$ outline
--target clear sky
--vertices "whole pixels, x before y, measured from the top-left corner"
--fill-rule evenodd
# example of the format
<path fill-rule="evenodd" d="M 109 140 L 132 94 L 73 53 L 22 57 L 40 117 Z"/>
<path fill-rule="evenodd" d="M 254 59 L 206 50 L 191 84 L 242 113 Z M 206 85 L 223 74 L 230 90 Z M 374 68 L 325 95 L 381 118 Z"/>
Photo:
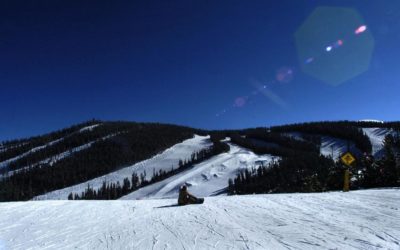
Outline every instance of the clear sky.
<path fill-rule="evenodd" d="M 3 0 L 0 4 L 0 141 L 41 134 L 72 125 L 89 119 L 164 122 L 208 129 L 240 128 L 322 120 L 363 119 L 399 120 L 400 69 L 398 61 L 400 57 L 400 0 L 367 1 L 363 0 L 324 1 L 320 0 L 238 1 L 106 1 Z M 353 8 L 362 16 L 375 43 L 368 70 L 334 87 L 302 72 L 294 35 L 301 25 L 318 6 L 336 6 Z M 321 55 L 314 56 L 327 56 L 321 43 Z M 356 28 L 349 25 L 349 32 Z"/>

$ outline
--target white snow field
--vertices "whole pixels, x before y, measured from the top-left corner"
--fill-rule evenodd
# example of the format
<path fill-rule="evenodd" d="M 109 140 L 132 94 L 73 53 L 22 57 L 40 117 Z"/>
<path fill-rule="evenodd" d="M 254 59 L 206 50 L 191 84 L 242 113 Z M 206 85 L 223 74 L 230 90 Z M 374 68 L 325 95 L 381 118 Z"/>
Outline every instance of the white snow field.
<path fill-rule="evenodd" d="M 372 190 L 302 194 L 282 194 L 208 197 L 203 205 L 174 206 L 176 200 L 167 199 L 153 200 L 97 201 L 36 201 L 0 203 L 0 248 L 5 249 L 181 249 L 391 249 L 400 249 L 400 189 L 395 189 Z"/>
<path fill-rule="evenodd" d="M 80 194 L 82 192 L 87 188 L 88 184 L 95 189 L 100 188 L 104 181 L 116 183 L 118 181 L 122 184 L 124 178 L 131 178 L 133 172 L 135 172 L 139 175 L 145 171 L 147 175 L 147 179 L 150 180 L 153 174 L 153 170 L 158 171 L 161 169 L 170 171 L 172 166 L 177 168 L 180 159 L 184 160 L 190 158 L 191 154 L 211 146 L 212 142 L 209 140 L 209 136 L 201 136 L 195 135 L 194 138 L 189 139 L 175 145 L 154 157 L 124 168 L 103 176 L 72 186 L 62 189 L 53 191 L 33 198 L 33 200 L 56 199 L 66 200 L 71 192 Z"/>
<path fill-rule="evenodd" d="M 255 167 L 255 161 L 263 161 L 265 166 L 266 165 L 273 160 L 277 160 L 280 158 L 269 155 L 264 155 L 258 156 L 249 150 L 230 143 L 227 144 L 230 146 L 229 152 L 220 154 L 196 165 L 192 168 L 169 178 L 140 189 L 121 198 L 125 200 L 128 199 L 177 198 L 179 193 L 179 189 L 182 184 L 186 184 L 194 195 L 202 197 L 217 195 L 222 194 L 226 194 L 226 189 L 230 178 L 234 179 L 239 171 L 248 168 Z"/>

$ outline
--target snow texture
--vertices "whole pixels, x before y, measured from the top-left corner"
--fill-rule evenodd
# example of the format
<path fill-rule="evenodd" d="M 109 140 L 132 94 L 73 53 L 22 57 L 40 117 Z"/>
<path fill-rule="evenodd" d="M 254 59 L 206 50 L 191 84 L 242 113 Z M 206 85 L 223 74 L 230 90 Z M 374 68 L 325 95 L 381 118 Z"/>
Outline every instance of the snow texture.
<path fill-rule="evenodd" d="M 2 162 L 0 162 L 0 168 L 2 168 L 13 162 L 30 154 L 36 152 L 45 148 L 53 145 L 63 140 L 63 138 L 61 138 L 56 140 L 55 140 L 48 143 L 44 145 L 33 148 L 26 152 L 22 154 L 7 160 Z"/>
<path fill-rule="evenodd" d="M 396 189 L 352 191 L 347 193 L 338 192 L 303 194 L 283 194 L 209 197 L 205 199 L 205 203 L 201 205 L 176 206 L 176 200 L 165 199 L 157 200 L 95 201 L 36 201 L 0 203 L 0 248 L 5 249 L 160 249 L 327 249 L 400 249 L 400 190 Z"/>
<path fill-rule="evenodd" d="M 383 124 L 385 122 L 381 120 L 371 119 L 363 119 L 358 121 L 363 122 L 372 122 L 379 123 Z"/>
<path fill-rule="evenodd" d="M 2 153 L 14 148 L 20 147 L 25 145 L 29 143 L 27 142 L 23 142 L 25 143 L 21 143 L 16 145 L 9 145 L 7 146 L 0 143 L 0 153 Z"/>
<path fill-rule="evenodd" d="M 321 136 L 321 144 L 320 153 L 326 156 L 333 156 L 333 159 L 337 159 L 347 151 L 347 141 L 345 140 L 328 136 Z M 376 128 L 362 128 L 362 130 L 369 138 L 371 142 L 372 146 L 372 155 L 376 158 L 381 158 L 383 155 L 382 148 L 383 150 L 383 143 L 385 136 L 389 134 L 393 134 L 393 129 L 374 127 Z M 291 137 L 295 139 L 303 141 L 302 133 L 296 132 L 291 132 L 287 133 L 283 133 L 283 135 Z M 349 142 L 350 150 L 354 153 L 359 154 L 364 153 L 357 149 L 353 142 Z M 375 120 L 367 120 L 371 121 L 380 122 Z"/>
<path fill-rule="evenodd" d="M 328 136 L 322 136 L 321 138 L 321 142 L 320 153 L 325 156 L 330 156 L 334 159 L 336 160 L 349 150 L 353 153 L 357 155 L 361 155 L 362 154 L 360 150 L 355 146 L 354 142 Z"/>
<path fill-rule="evenodd" d="M 81 133 L 87 131 L 91 131 L 95 128 L 101 125 L 102 124 L 96 124 L 94 125 L 88 126 L 80 129 L 79 132 Z"/>
<path fill-rule="evenodd" d="M 81 193 L 87 188 L 88 184 L 95 189 L 99 189 L 104 181 L 114 183 L 118 181 L 122 184 L 124 178 L 131 178 L 133 172 L 135 172 L 139 175 L 145 171 L 148 180 L 150 180 L 153 173 L 153 169 L 158 172 L 160 169 L 168 171 L 172 169 L 172 165 L 175 169 L 177 167 L 180 159 L 182 160 L 189 159 L 192 153 L 197 152 L 203 149 L 210 147 L 213 143 L 209 140 L 209 136 L 201 136 L 195 135 L 195 137 L 184 141 L 175 145 L 154 157 L 124 168 L 103 176 L 72 186 L 62 189 L 53 191 L 46 194 L 35 197 L 34 200 L 53 199 L 67 199 L 70 193 Z"/>
<path fill-rule="evenodd" d="M 95 143 L 99 141 L 104 141 L 121 133 L 113 133 L 115 134 L 108 135 L 96 140 L 71 149 L 45 159 L 41 161 L 30 166 L 27 166 L 13 171 L 9 171 L 5 174 L 4 175 L 0 175 L 0 179 L 5 176 L 10 176 L 20 171 L 28 169 L 32 167 L 36 167 L 41 164 L 48 164 L 51 166 L 55 164 L 57 162 L 63 159 L 68 157 L 73 154 L 89 148 Z"/>
<path fill-rule="evenodd" d="M 345 140 L 329 136 L 320 135 L 321 137 L 320 153 L 325 156 L 329 156 L 336 160 L 346 152 L 348 148 L 348 144 L 347 140 Z M 284 133 L 281 135 L 287 136 L 300 141 L 304 141 L 303 134 L 304 133 L 296 132 L 287 132 L 289 133 Z M 360 150 L 357 148 L 353 142 L 349 141 L 349 147 L 350 151 L 354 153 L 361 154 Z"/>
<path fill-rule="evenodd" d="M 277 160 L 280 158 L 267 155 L 258 156 L 251 151 L 240 147 L 236 145 L 229 143 L 230 151 L 213 157 L 210 159 L 195 165 L 194 167 L 188 170 L 164 180 L 140 189 L 121 198 L 122 199 L 175 198 L 179 197 L 178 196 L 180 186 L 186 184 L 194 195 L 201 197 L 217 195 L 222 194 L 226 194 L 226 190 L 228 185 L 228 180 L 235 178 L 238 172 L 244 169 L 254 167 L 258 161 L 262 161 L 265 166 L 274 159 Z"/>
<path fill-rule="evenodd" d="M 390 129 L 384 128 L 362 128 L 363 132 L 368 136 L 371 142 L 372 146 L 372 153 L 375 158 L 379 158 L 383 157 L 384 154 L 382 148 L 383 150 L 383 142 L 386 135 L 391 134 L 394 132 Z"/>
<path fill-rule="evenodd" d="M 30 154 L 46 148 L 47 147 L 51 146 L 65 139 L 64 138 L 64 137 L 50 142 L 44 145 L 33 148 L 26 152 L 22 154 L 2 162 L 0 162 L 0 168 L 2 168 L 13 162 L 26 156 Z M 97 124 L 89 126 L 88 126 L 81 129 L 78 131 L 81 133 L 85 131 L 91 131 L 95 128 L 101 125 L 102 124 Z M 6 151 L 7 150 L 19 146 L 17 145 L 16 146 L 12 146 L 7 148 L 0 147 L 0 152 Z"/>

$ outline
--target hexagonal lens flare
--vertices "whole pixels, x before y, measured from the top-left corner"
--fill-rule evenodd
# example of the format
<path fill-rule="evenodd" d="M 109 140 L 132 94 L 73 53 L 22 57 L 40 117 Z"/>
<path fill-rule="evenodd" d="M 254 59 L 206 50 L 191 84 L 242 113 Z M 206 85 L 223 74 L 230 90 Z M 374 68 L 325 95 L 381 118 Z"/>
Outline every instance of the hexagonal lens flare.
<path fill-rule="evenodd" d="M 374 46 L 374 40 L 367 26 L 359 13 L 355 10 L 350 8 L 328 7 L 317 7 L 298 29 L 295 34 L 295 38 L 298 55 L 302 71 L 320 80 L 332 85 L 336 86 L 368 70 Z"/>

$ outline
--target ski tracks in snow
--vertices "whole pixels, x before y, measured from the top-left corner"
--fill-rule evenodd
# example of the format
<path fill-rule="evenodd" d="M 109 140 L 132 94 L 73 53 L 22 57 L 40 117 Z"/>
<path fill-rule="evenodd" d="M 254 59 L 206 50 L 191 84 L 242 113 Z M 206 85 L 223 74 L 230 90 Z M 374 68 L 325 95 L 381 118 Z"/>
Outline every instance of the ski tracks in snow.
<path fill-rule="evenodd" d="M 400 194 L 398 189 L 353 191 L 348 193 L 337 192 L 306 194 L 286 194 L 207 197 L 203 205 L 175 206 L 176 200 L 163 199 L 159 200 L 111 201 L 41 201 L 0 203 L 0 245 L 7 249 L 240 249 L 400 249 Z"/>

